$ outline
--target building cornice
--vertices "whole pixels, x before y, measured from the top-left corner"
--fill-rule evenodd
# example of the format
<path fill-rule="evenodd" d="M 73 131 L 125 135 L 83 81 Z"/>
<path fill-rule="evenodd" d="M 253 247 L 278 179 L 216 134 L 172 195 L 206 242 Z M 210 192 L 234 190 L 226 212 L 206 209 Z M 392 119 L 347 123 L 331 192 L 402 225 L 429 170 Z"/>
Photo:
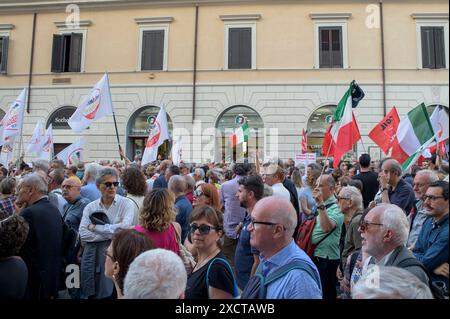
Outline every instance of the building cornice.
<path fill-rule="evenodd" d="M 0 24 L 0 31 L 9 31 L 13 29 L 14 29 L 14 25 L 12 24 Z"/>
<path fill-rule="evenodd" d="M 444 19 L 448 20 L 449 18 L 449 14 L 447 13 L 415 13 L 411 14 L 411 17 L 416 20 L 427 20 Z"/>
<path fill-rule="evenodd" d="M 57 28 L 61 29 L 66 28 L 70 28 L 70 24 L 68 27 L 67 22 L 63 21 L 65 22 L 54 22 Z M 92 21 L 88 20 L 83 20 L 79 21 L 79 27 L 87 27 L 91 25 L 92 25 Z"/>
<path fill-rule="evenodd" d="M 220 18 L 223 21 L 253 21 L 260 20 L 261 18 L 261 14 L 245 14 L 241 15 L 221 15 Z"/>
<path fill-rule="evenodd" d="M 352 15 L 351 13 L 312 13 L 308 16 L 313 20 L 345 20 L 349 19 Z"/>
<path fill-rule="evenodd" d="M 174 21 L 174 18 L 172 17 L 151 17 L 147 18 L 135 18 L 135 22 L 139 25 L 157 24 L 164 23 L 170 23 Z"/>

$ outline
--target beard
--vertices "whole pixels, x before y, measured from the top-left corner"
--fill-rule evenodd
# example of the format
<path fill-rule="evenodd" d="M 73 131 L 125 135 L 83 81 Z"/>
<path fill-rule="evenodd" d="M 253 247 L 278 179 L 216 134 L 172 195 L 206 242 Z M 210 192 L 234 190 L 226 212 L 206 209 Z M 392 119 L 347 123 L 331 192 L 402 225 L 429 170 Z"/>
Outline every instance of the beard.
<path fill-rule="evenodd" d="M 244 200 L 244 202 L 240 202 L 240 207 L 245 208 L 246 210 L 247 206 L 247 204 Z"/>

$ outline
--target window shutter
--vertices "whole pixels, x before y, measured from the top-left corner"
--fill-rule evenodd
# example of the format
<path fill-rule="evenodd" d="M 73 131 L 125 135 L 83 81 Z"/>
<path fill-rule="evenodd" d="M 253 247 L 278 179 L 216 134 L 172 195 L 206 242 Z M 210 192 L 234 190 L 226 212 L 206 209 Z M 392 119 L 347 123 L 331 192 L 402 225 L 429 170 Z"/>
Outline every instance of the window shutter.
<path fill-rule="evenodd" d="M 70 49 L 69 68 L 69 72 L 80 72 L 81 70 L 82 45 L 83 35 L 78 33 L 73 33 L 71 34 L 70 45 Z"/>
<path fill-rule="evenodd" d="M 143 33 L 142 54 L 141 70 L 163 70 L 164 62 L 164 40 L 165 34 L 164 30 L 156 30 L 152 31 L 146 31 Z"/>
<path fill-rule="evenodd" d="M 332 66 L 331 61 L 330 34 L 330 30 L 325 28 L 319 28 L 319 67 L 322 68 L 329 68 Z"/>
<path fill-rule="evenodd" d="M 62 72 L 63 58 L 63 35 L 59 35 L 55 34 L 54 33 L 53 38 L 52 60 L 51 67 L 51 72 L 53 72 L 57 73 Z"/>
<path fill-rule="evenodd" d="M 437 69 L 442 68 L 446 68 L 445 49 L 444 28 L 440 27 L 435 27 L 434 30 L 434 38 L 435 62 L 435 66 Z"/>
<path fill-rule="evenodd" d="M 239 43 L 240 41 L 239 50 L 240 48 L 239 57 L 239 67 L 242 69 L 251 69 L 252 65 L 252 36 L 251 32 L 252 32 L 251 28 L 240 29 Z"/>
<path fill-rule="evenodd" d="M 434 40 L 433 29 L 430 27 L 422 27 L 421 30 L 422 55 L 422 67 L 425 68 L 431 68 L 431 69 L 435 68 L 435 61 L 434 56 L 435 58 L 434 45 Z"/>
<path fill-rule="evenodd" d="M 331 30 L 331 34 L 332 60 L 332 67 L 335 68 L 343 68 L 343 60 L 342 39 L 342 34 L 340 26 L 339 28 L 335 28 Z"/>
<path fill-rule="evenodd" d="M 0 74 L 6 74 L 7 72 L 7 67 L 8 53 L 9 37 L 2 37 L 0 41 L 1 41 L 0 54 Z"/>
<path fill-rule="evenodd" d="M 229 31 L 229 50 L 228 69 L 238 69 L 239 67 L 239 43 L 240 45 L 239 36 L 239 30 L 234 28 L 230 28 Z"/>

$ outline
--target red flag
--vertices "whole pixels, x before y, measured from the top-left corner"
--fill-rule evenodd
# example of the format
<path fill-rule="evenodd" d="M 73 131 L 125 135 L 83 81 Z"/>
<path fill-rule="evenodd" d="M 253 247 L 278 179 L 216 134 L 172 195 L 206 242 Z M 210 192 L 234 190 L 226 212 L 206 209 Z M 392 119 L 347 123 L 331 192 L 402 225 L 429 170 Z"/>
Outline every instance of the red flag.
<path fill-rule="evenodd" d="M 237 138 L 236 134 L 233 133 L 230 137 L 230 143 L 231 147 L 235 147 L 237 144 Z"/>
<path fill-rule="evenodd" d="M 400 121 L 397 111 L 394 106 L 389 113 L 383 119 L 380 123 L 375 126 L 368 136 L 381 148 L 386 155 L 388 154 L 390 148 L 392 147 Z"/>
<path fill-rule="evenodd" d="M 304 129 L 302 129 L 302 139 L 301 150 L 302 154 L 308 153 L 307 152 L 307 138 L 306 133 Z"/>
<path fill-rule="evenodd" d="M 331 132 L 331 129 L 333 125 L 332 123 L 327 129 L 325 133 L 323 142 L 322 147 L 322 154 L 325 156 L 333 156 L 334 154 L 334 143 Z"/>

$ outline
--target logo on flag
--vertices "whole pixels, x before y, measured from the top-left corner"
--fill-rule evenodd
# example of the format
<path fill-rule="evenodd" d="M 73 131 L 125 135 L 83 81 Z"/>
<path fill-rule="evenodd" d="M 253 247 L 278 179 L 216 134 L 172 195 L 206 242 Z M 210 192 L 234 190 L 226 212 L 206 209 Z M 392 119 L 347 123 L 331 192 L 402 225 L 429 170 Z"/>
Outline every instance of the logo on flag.
<path fill-rule="evenodd" d="M 152 127 L 150 133 L 149 137 L 147 141 L 146 146 L 148 148 L 150 148 L 158 144 L 159 140 L 161 136 L 161 127 L 159 122 L 155 120 L 155 122 Z"/>
<path fill-rule="evenodd" d="M 83 148 L 78 148 L 69 153 L 68 158 L 68 165 L 74 165 L 78 164 L 81 160 L 81 154 L 83 150 Z"/>
<path fill-rule="evenodd" d="M 95 88 L 92 93 L 91 98 L 87 103 L 85 110 L 83 112 L 83 116 L 88 119 L 92 121 L 95 117 L 99 109 L 101 101 L 101 93 L 99 89 Z"/>

